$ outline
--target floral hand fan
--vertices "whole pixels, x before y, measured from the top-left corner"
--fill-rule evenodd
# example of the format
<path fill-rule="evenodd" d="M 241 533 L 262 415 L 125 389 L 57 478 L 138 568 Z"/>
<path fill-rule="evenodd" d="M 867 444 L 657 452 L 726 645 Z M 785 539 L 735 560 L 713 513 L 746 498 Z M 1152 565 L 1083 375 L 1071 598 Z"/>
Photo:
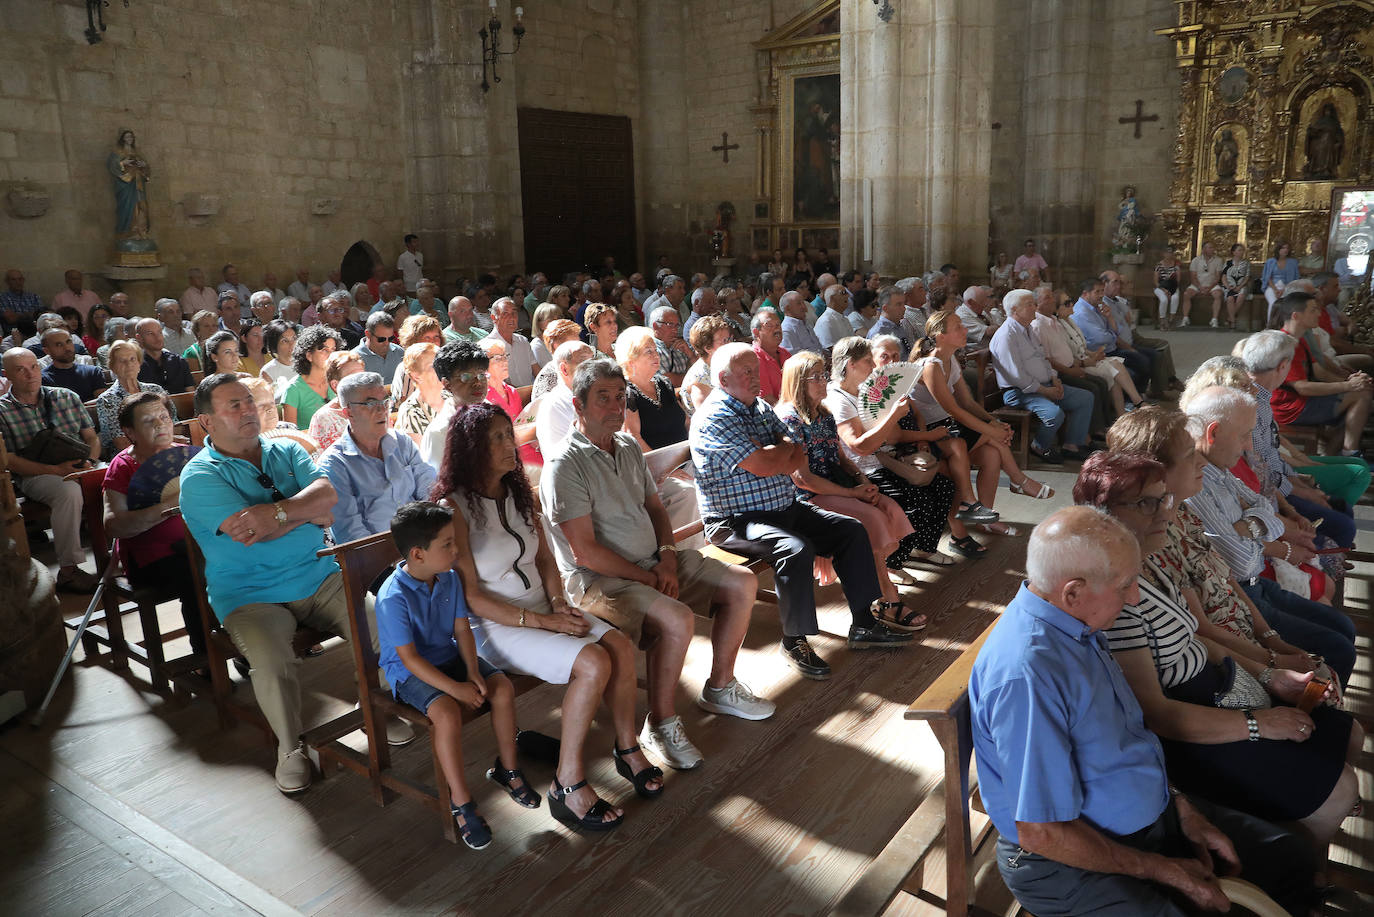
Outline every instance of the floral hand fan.
<path fill-rule="evenodd" d="M 865 430 L 875 426 L 877 421 L 897 399 L 909 393 L 919 376 L 921 367 L 918 363 L 898 362 L 877 368 L 859 387 L 858 395 L 860 420 Z"/>
<path fill-rule="evenodd" d="M 162 450 L 140 464 L 130 479 L 127 497 L 129 510 L 135 510 L 150 507 L 162 501 L 164 489 L 171 481 L 176 480 L 191 457 L 199 451 L 199 447 L 179 445 Z"/>

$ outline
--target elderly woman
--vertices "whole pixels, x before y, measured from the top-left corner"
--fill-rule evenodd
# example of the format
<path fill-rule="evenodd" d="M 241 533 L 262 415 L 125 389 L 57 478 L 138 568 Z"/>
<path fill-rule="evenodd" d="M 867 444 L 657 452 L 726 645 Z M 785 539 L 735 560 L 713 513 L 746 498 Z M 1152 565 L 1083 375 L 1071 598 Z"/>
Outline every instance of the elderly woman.
<path fill-rule="evenodd" d="M 106 323 L 104 329 L 104 339 L 106 343 L 98 348 L 96 355 L 99 366 L 104 369 L 108 369 L 108 356 L 110 346 L 117 341 L 130 339 L 134 336 L 135 324 L 132 320 L 112 316 Z"/>
<path fill-rule="evenodd" d="M 531 347 L 536 364 L 546 367 L 551 361 L 551 353 L 543 339 L 544 332 L 552 322 L 565 317 L 561 310 L 557 305 L 545 302 L 540 304 L 535 310 L 532 319 L 530 337 Z"/>
<path fill-rule="evenodd" d="M 275 359 L 275 354 L 266 348 L 264 328 L 257 319 L 248 319 L 239 324 L 239 349 L 240 357 L 238 371 L 253 376 L 260 375 L 267 364 Z"/>
<path fill-rule="evenodd" d="M 890 364 L 902 361 L 903 357 L 902 341 L 894 335 L 884 334 L 870 339 L 870 344 L 876 367 L 881 368 Z"/>
<path fill-rule="evenodd" d="M 291 356 L 297 337 L 295 326 L 287 321 L 279 319 L 269 322 L 263 332 L 263 340 L 266 350 L 272 355 L 272 359 L 264 365 L 258 375 L 269 382 L 275 391 L 283 389 L 293 381 L 298 375 L 292 364 Z"/>
<path fill-rule="evenodd" d="M 570 341 L 580 340 L 581 330 L 577 324 L 568 319 L 556 318 L 545 327 L 543 333 L 543 348 L 551 354 L 556 352 L 560 346 Z M 531 404 L 558 387 L 559 379 L 556 361 L 551 358 L 541 368 L 532 385 L 530 399 Z"/>
<path fill-rule="evenodd" d="M 720 310 L 718 314 L 725 320 L 731 331 L 733 341 L 749 343 L 751 339 L 750 329 L 751 317 L 747 292 L 736 286 L 724 286 L 718 292 L 717 297 Z"/>
<path fill-rule="evenodd" d="M 914 537 L 914 528 L 904 511 L 894 500 L 883 494 L 842 449 L 834 418 L 824 402 L 827 379 L 823 357 L 808 350 L 790 357 L 783 367 L 782 388 L 776 415 L 787 427 L 792 439 L 806 448 L 807 464 L 792 472 L 793 479 L 814 506 L 858 519 L 869 533 L 882 598 L 876 617 L 890 627 L 907 632 L 922 630 L 928 625 L 925 616 L 903 604 L 887 567 L 886 559 L 899 551 L 903 540 Z"/>
<path fill-rule="evenodd" d="M 636 680 L 634 650 L 628 638 L 604 622 L 567 604 L 557 565 L 544 537 L 534 493 L 517 457 L 511 420 L 493 404 L 464 406 L 450 424 L 434 498 L 444 498 L 453 509 L 456 564 L 473 617 L 471 623 L 479 657 L 505 671 L 528 674 L 552 684 L 567 684 L 561 711 L 561 739 L 557 769 L 548 796 L 551 814 L 563 824 L 595 831 L 609 830 L 621 824 L 623 811 L 602 800 L 586 781 L 583 759 L 586 736 L 601 699 L 610 711 L 616 741 L 613 753 L 616 768 L 643 797 L 657 797 L 663 790 L 662 771 L 650 764 L 638 747 L 635 716 Z"/>
<path fill-rule="evenodd" d="M 485 400 L 500 407 L 513 421 L 520 413 L 523 406 L 519 394 L 515 388 L 508 383 L 508 354 L 505 342 L 496 335 L 490 335 L 478 342 L 478 346 L 488 355 L 488 387 Z"/>
<path fill-rule="evenodd" d="M 624 430 L 634 436 L 642 449 L 646 451 L 687 441 L 687 418 L 682 405 L 677 399 L 671 383 L 659 371 L 660 360 L 655 337 L 647 327 L 636 326 L 629 329 L 615 342 L 616 361 L 624 372 L 627 382 L 627 394 Z"/>
<path fill-rule="evenodd" d="M 343 339 L 336 330 L 324 325 L 313 325 L 300 332 L 292 353 L 292 365 L 298 376 L 280 392 L 279 400 L 283 408 L 283 419 L 307 430 L 314 413 L 336 396 L 325 379 L 325 366 L 331 354 L 343 348 Z"/>
<path fill-rule="evenodd" d="M 617 327 L 622 332 L 630 327 L 644 324 L 643 314 L 637 301 L 634 296 L 634 291 L 627 281 L 622 281 L 617 282 L 607 302 L 615 308 L 616 314 Z"/>
<path fill-rule="evenodd" d="M 714 388 L 713 379 L 710 372 L 710 358 L 720 346 L 733 340 L 732 330 L 722 314 L 713 314 L 701 318 L 694 323 L 689 334 L 689 342 L 699 359 L 689 367 L 679 391 L 683 405 L 690 416 Z"/>
<path fill-rule="evenodd" d="M 239 340 L 235 334 L 229 331 L 217 331 L 204 342 L 204 358 L 203 363 L 206 376 L 218 373 L 239 373 L 240 357 Z"/>
<path fill-rule="evenodd" d="M 1001 472 L 1008 474 L 1011 492 L 1045 500 L 1054 495 L 1053 489 L 1029 477 L 1020 469 L 1010 451 L 1013 432 L 1010 426 L 995 419 L 972 397 L 954 354 L 967 343 L 967 329 L 958 316 L 952 311 L 933 311 L 925 326 L 925 334 L 917 344 L 915 355 L 920 372 L 909 396 L 929 428 L 947 431 L 947 438 L 934 441 L 937 452 L 946 461 L 958 491 L 959 511 L 973 521 L 983 521 L 993 509 Z M 978 466 L 976 492 L 971 476 L 971 466 Z M 993 515 L 992 530 L 1007 533 L 1001 525 Z M 933 304 L 941 288 L 931 291 Z"/>
<path fill-rule="evenodd" d="M 352 306 L 348 314 L 348 320 L 357 323 L 361 323 L 371 311 L 375 301 L 371 291 L 365 282 L 360 282 L 352 285 L 349 290 L 349 294 L 352 300 Z M 322 303 L 321 312 L 326 304 Z"/>
<path fill-rule="evenodd" d="M 1088 351 L 1085 337 L 1072 318 L 1073 303 L 1069 296 L 1062 292 L 1054 292 L 1055 302 L 1054 327 L 1059 333 L 1055 338 L 1055 347 L 1062 336 L 1062 342 L 1067 345 L 1071 359 L 1064 362 L 1068 365 L 1080 366 L 1088 373 L 1102 379 L 1111 387 L 1111 393 L 1117 414 L 1124 413 L 1128 401 L 1134 405 L 1147 403 L 1136 387 L 1121 357 L 1105 356 L 1100 350 Z M 1045 334 L 1039 331 L 1041 327 L 1050 328 L 1049 322 L 1042 322 L 1037 318 L 1036 328 L 1044 345 Z M 1049 345 L 1045 345 L 1048 356 Z M 1064 356 L 1061 349 L 1059 355 Z"/>
<path fill-rule="evenodd" d="M 1120 357 L 1106 357 L 1096 352 L 1078 357 L 1070 340 L 1068 326 L 1072 325 L 1072 306 L 1067 295 L 1043 285 L 1036 295 L 1037 311 L 1031 327 L 1053 369 L 1067 385 L 1077 377 L 1089 376 L 1102 381 L 1098 383 L 1084 381 L 1078 387 L 1087 388 L 1090 384 L 1096 397 L 1103 388 L 1109 394 L 1114 412 L 1105 419 L 1114 419 L 1143 401 Z M 1094 397 L 1094 424 L 1101 424 L 1104 406 Z M 1095 433 L 1102 432 L 1099 425 L 1092 427 Z"/>
<path fill-rule="evenodd" d="M 423 316 L 431 318 L 438 323 L 440 329 L 448 324 L 449 319 L 445 308 L 437 299 L 439 285 L 435 280 L 423 279 L 417 284 L 415 298 L 410 303 L 411 312 L 409 317 Z"/>
<path fill-rule="evenodd" d="M 546 301 L 559 307 L 562 316 L 571 316 L 571 307 L 572 293 L 570 287 L 558 283 L 549 289 Z"/>
<path fill-rule="evenodd" d="M 166 396 L 165 390 L 157 384 L 139 381 L 138 376 L 143 360 L 143 349 L 134 341 L 122 340 L 111 343 L 109 353 L 109 368 L 114 381 L 111 386 L 95 399 L 102 458 L 108 462 L 115 453 L 128 447 L 130 442 L 124 433 L 118 418 L 122 404 L 132 393 L 149 392 Z M 169 399 L 168 404 L 173 422 L 178 419 Z"/>
<path fill-rule="evenodd" d="M 586 331 L 585 341 L 592 346 L 596 354 L 614 359 L 615 347 L 619 331 L 614 307 L 604 303 L 593 303 L 585 309 L 584 320 Z"/>
<path fill-rule="evenodd" d="M 864 428 L 858 392 L 860 384 L 871 375 L 875 367 L 868 340 L 849 336 L 837 342 L 832 351 L 831 384 L 824 402 L 835 421 L 844 453 L 882 492 L 901 507 L 914 529 L 885 560 L 889 569 L 899 569 L 912 560 L 940 566 L 953 565 L 955 560 L 937 550 L 947 517 L 952 529 L 951 547 L 970 558 L 987 551 L 967 533 L 962 521 L 951 511 L 955 487 L 949 477 L 933 472 L 934 457 L 925 457 L 923 473 L 894 457 L 882 447 L 897 443 L 922 443 L 945 434 L 902 430 L 897 424 L 915 409 L 907 396 L 897 398 L 869 429 Z"/>
<path fill-rule="evenodd" d="M 1147 726 L 1161 738 L 1171 779 L 1182 788 L 1221 804 L 1273 821 L 1300 821 L 1322 850 L 1358 801 L 1355 773 L 1346 762 L 1362 747 L 1363 733 L 1347 714 L 1322 704 L 1308 714 L 1296 708 L 1313 674 L 1273 667 L 1229 655 L 1222 646 L 1197 635 L 1197 622 L 1155 556 L 1164 546 L 1176 499 L 1167 489 L 1165 467 L 1145 455 L 1098 452 L 1085 461 L 1074 488 L 1075 503 L 1092 505 L 1116 517 L 1136 535 L 1144 562 L 1138 593 L 1122 597 L 1129 602 L 1104 636 L 1140 704 Z M 1329 689 L 1322 699 L 1334 699 Z"/>
<path fill-rule="evenodd" d="M 205 343 L 218 329 L 218 316 L 216 312 L 208 310 L 201 310 L 194 315 L 191 321 L 191 329 L 197 343 L 187 348 L 181 355 L 191 371 L 205 371 L 206 366 L 205 353 Z"/>
<path fill-rule="evenodd" d="M 1227 320 L 1227 329 L 1235 330 L 1236 317 L 1249 294 L 1251 268 L 1246 245 L 1242 243 L 1232 244 L 1230 258 L 1226 263 L 1221 276 L 1221 284 L 1224 291 Z"/>
<path fill-rule="evenodd" d="M 434 343 L 422 342 L 413 344 L 406 348 L 402 363 L 408 379 L 412 380 L 413 390 L 400 404 L 394 428 L 410 437 L 418 446 L 425 430 L 443 405 L 443 387 L 433 370 L 433 363 L 439 349 Z"/>
<path fill-rule="evenodd" d="M 202 655 L 206 648 L 186 546 L 186 529 L 179 514 L 165 519 L 163 513 L 179 506 L 179 479 L 174 477 L 162 492 L 160 502 L 131 509 L 128 497 L 130 483 L 139 466 L 164 450 L 174 448 L 173 429 L 175 415 L 169 398 L 159 390 L 138 392 L 123 399 L 116 418 L 122 439 L 129 444 L 111 459 L 104 478 L 104 523 L 107 535 L 118 540 L 118 554 L 128 580 L 136 588 L 154 589 L 180 599 L 181 612 L 192 651 Z"/>
<path fill-rule="evenodd" d="M 417 343 L 429 343 L 441 348 L 445 342 L 440 324 L 430 316 L 421 314 L 408 317 L 402 322 L 397 333 L 397 342 L 404 350 Z M 414 391 L 414 383 L 403 361 L 395 370 L 390 385 L 390 393 L 392 404 L 400 404 Z"/>
<path fill-rule="evenodd" d="M 313 413 L 307 428 L 310 435 L 319 445 L 321 450 L 328 449 L 348 428 L 348 419 L 340 399 L 337 395 Z M 338 392 L 338 383 L 348 376 L 365 370 L 365 365 L 360 355 L 353 351 L 339 351 L 329 355 L 325 365 L 325 380 L 328 390 Z"/>

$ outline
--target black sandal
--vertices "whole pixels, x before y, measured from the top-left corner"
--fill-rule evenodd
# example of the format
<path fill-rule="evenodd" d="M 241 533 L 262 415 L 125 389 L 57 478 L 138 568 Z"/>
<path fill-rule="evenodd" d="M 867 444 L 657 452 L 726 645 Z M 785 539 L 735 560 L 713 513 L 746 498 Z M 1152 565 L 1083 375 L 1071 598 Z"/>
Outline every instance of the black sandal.
<path fill-rule="evenodd" d="M 950 542 L 951 548 L 966 558 L 976 559 L 986 554 L 988 549 L 970 536 L 965 536 L 960 538 L 951 537 Z"/>
<path fill-rule="evenodd" d="M 514 800 L 522 806 L 531 809 L 539 808 L 540 798 L 532 789 L 521 771 L 517 769 L 507 770 L 502 769 L 499 756 L 493 766 L 486 774 L 486 778 L 503 787 Z M 521 784 L 518 788 L 513 785 L 517 778 Z"/>
<path fill-rule="evenodd" d="M 910 633 L 917 632 L 925 629 L 929 625 L 924 615 L 906 606 L 900 601 L 893 602 L 879 601 L 876 605 L 877 614 L 874 616 L 885 625 L 895 630 Z M 894 617 L 889 617 L 883 613 L 890 610 L 894 612 Z M 904 610 L 906 614 L 900 614 L 898 610 Z"/>
<path fill-rule="evenodd" d="M 650 799 L 659 797 L 663 790 L 663 772 L 659 767 L 651 765 L 636 773 L 632 772 L 630 765 L 623 757 L 640 750 L 640 746 L 636 744 L 627 749 L 613 748 L 613 756 L 617 772 L 632 783 L 636 792 L 641 798 Z M 660 783 L 658 788 L 652 790 L 647 787 L 648 781 L 658 779 Z"/>
<path fill-rule="evenodd" d="M 485 820 L 478 814 L 475 801 L 470 801 L 460 806 L 451 806 L 451 813 L 454 818 L 462 840 L 470 848 L 476 850 L 483 849 L 491 843 L 493 836 Z"/>
<path fill-rule="evenodd" d="M 562 787 L 555 775 L 553 782 L 553 787 L 548 794 L 550 812 L 556 820 L 569 827 L 598 832 L 609 831 L 619 826 L 623 820 L 623 814 L 612 821 L 604 821 L 603 816 L 612 809 L 611 804 L 599 798 L 581 818 L 575 815 L 568 806 L 565 800 L 570 794 L 587 785 L 585 779 L 571 786 Z"/>

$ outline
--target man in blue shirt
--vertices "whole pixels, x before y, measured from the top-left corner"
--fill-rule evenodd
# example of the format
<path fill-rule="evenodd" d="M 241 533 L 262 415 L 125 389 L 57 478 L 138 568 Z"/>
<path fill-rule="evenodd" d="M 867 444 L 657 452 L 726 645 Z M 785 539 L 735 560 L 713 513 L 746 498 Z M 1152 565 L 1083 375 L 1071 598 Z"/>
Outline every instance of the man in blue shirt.
<path fill-rule="evenodd" d="M 818 633 L 813 568 L 815 555 L 832 557 L 851 611 L 850 649 L 899 646 L 911 642 L 911 633 L 897 633 L 873 617 L 872 607 L 881 597 L 868 536 L 858 521 L 799 500 L 790 473 L 806 460 L 805 448 L 787 438 L 786 429 L 766 401 L 760 398 L 759 359 L 750 346 L 731 342 L 715 350 L 710 367 L 717 386 L 693 416 L 688 440 L 697 476 L 698 501 L 708 540 L 734 554 L 765 559 L 774 567 L 783 629 L 781 654 L 802 676 L 822 681 L 830 677 L 830 668 L 810 647 L 805 637 Z"/>
<path fill-rule="evenodd" d="M 209 434 L 204 448 L 189 461 L 180 475 L 180 505 L 187 528 L 205 557 L 205 579 L 211 608 L 250 665 L 255 698 L 278 741 L 277 787 L 290 796 L 308 788 L 312 772 L 303 741 L 299 683 L 292 637 L 300 624 L 344 636 L 350 632 L 342 575 L 333 557 L 316 557 L 337 500 L 334 487 L 301 446 L 289 439 L 262 439 L 256 404 L 236 373 L 208 375 L 196 389 L 195 411 Z M 388 726 L 389 739 L 400 744 L 414 735 L 398 724 Z"/>
<path fill-rule="evenodd" d="M 1135 537 L 1115 519 L 1085 506 L 1056 511 L 1032 531 L 1027 550 L 1027 581 L 1003 613 L 975 662 L 967 689 L 982 798 L 999 834 L 996 860 L 1004 881 L 1023 906 L 1037 915 L 1182 915 L 1176 897 L 1210 911 L 1227 907 L 1216 876 L 1239 872 L 1296 915 L 1314 904 L 1316 858 L 1307 842 L 1259 819 L 1183 796 L 1169 786 L 1162 749 L 1102 635 L 1125 605 L 1138 601 L 1139 553 Z"/>
<path fill-rule="evenodd" d="M 1145 392 L 1154 377 L 1154 365 L 1158 357 L 1152 350 L 1131 344 L 1129 328 L 1121 333 L 1110 309 L 1104 306 L 1104 283 L 1095 277 L 1083 282 L 1081 295 L 1074 305 L 1072 318 L 1082 332 L 1089 350 L 1104 349 L 1107 354 L 1121 357 L 1138 388 Z M 1156 396 L 1164 392 L 1156 387 Z"/>
<path fill-rule="evenodd" d="M 354 350 L 361 358 L 367 371 L 380 375 L 389 385 L 404 356 L 404 349 L 396 343 L 396 320 L 391 314 L 384 311 L 374 311 L 367 317 L 364 337 Z M 386 517 L 389 524 L 390 515 Z"/>
<path fill-rule="evenodd" d="M 83 402 L 89 401 L 108 386 L 104 372 L 97 366 L 77 364 L 74 338 L 65 327 L 46 329 L 42 337 L 45 354 L 51 358 L 51 363 L 42 373 L 44 385 L 68 389 L 76 393 Z"/>

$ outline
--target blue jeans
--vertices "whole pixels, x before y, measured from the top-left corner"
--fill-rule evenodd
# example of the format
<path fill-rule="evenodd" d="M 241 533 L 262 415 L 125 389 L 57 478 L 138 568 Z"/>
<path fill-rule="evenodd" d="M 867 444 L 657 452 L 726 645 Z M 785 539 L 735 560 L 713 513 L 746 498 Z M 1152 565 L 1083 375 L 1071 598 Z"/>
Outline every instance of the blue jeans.
<path fill-rule="evenodd" d="M 1137 347 L 1133 349 L 1119 348 L 1108 355 L 1122 358 L 1125 365 L 1137 388 L 1143 393 L 1147 392 L 1152 381 L 1154 364 L 1157 360 L 1157 354 L 1147 349 Z"/>
<path fill-rule="evenodd" d="M 1349 616 L 1338 610 L 1286 590 L 1270 579 L 1259 578 L 1254 584 L 1240 580 L 1240 586 L 1260 610 L 1266 620 L 1282 639 L 1306 651 L 1323 656 L 1331 669 L 1341 680 L 1342 686 L 1348 682 L 1355 663 L 1354 625 Z"/>
<path fill-rule="evenodd" d="M 1058 402 L 1037 394 L 1029 394 L 1018 389 L 1002 389 L 1003 402 L 1008 406 L 1030 411 L 1040 422 L 1034 434 L 1035 443 L 1042 450 L 1047 451 L 1054 448 L 1057 433 L 1062 425 L 1064 429 L 1064 441 L 1066 445 L 1081 446 L 1087 444 L 1093 405 L 1093 395 L 1089 390 L 1065 386 L 1063 396 Z"/>
<path fill-rule="evenodd" d="M 1354 519 L 1346 513 L 1311 501 L 1291 493 L 1286 499 L 1301 515 L 1310 520 L 1322 519 L 1322 523 L 1318 530 L 1318 534 L 1328 537 L 1342 547 L 1353 548 L 1356 532 Z"/>

